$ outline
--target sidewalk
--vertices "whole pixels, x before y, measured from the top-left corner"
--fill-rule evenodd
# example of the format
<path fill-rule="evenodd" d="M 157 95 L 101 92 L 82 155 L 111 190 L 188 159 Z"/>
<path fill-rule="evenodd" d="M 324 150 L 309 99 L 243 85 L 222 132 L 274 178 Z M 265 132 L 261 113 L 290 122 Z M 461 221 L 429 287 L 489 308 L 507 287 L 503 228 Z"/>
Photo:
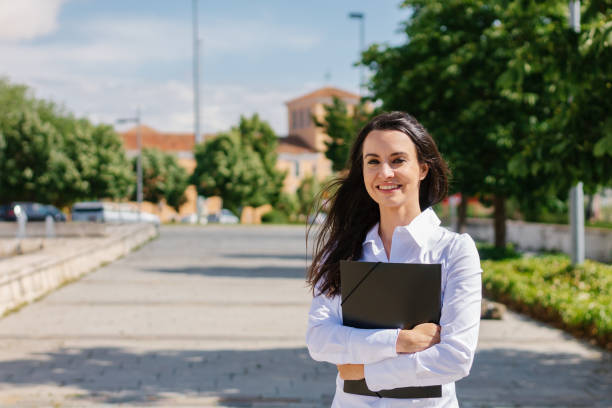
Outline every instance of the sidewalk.
<path fill-rule="evenodd" d="M 162 227 L 160 238 L 120 260 L 97 271 L 0 321 L 0 407 L 134 407 L 138 406 L 297 407 L 329 407 L 334 392 L 335 366 L 310 360 L 303 341 L 310 296 L 304 284 L 304 228 L 292 227 L 206 227 Z M 610 353 L 595 349 L 560 332 L 509 312 L 504 321 L 483 321 L 478 353 L 470 376 L 456 384 L 461 407 L 612 407 L 612 374 Z"/>

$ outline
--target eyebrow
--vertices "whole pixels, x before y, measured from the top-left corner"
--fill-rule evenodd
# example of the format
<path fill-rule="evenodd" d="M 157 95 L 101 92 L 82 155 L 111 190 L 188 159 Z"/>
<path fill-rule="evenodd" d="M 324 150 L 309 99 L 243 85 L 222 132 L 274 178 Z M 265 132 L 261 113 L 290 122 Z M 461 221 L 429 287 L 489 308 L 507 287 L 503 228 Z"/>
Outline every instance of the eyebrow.
<path fill-rule="evenodd" d="M 395 153 L 391 153 L 390 156 L 404 155 L 408 155 L 407 154 L 406 152 L 393 152 Z M 374 153 L 366 153 L 364 157 L 367 158 L 369 156 L 378 157 L 380 156 Z"/>

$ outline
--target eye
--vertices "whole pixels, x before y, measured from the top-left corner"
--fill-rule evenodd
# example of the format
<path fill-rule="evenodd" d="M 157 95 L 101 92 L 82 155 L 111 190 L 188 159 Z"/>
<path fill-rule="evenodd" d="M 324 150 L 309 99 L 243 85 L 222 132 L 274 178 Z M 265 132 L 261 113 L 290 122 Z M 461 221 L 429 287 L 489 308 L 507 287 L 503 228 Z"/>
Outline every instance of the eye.
<path fill-rule="evenodd" d="M 367 162 L 368 165 L 374 165 L 379 164 L 379 160 L 377 159 L 372 159 L 374 158 L 370 159 Z"/>
<path fill-rule="evenodd" d="M 395 158 L 392 163 L 399 164 L 406 162 L 406 159 L 402 158 Z"/>

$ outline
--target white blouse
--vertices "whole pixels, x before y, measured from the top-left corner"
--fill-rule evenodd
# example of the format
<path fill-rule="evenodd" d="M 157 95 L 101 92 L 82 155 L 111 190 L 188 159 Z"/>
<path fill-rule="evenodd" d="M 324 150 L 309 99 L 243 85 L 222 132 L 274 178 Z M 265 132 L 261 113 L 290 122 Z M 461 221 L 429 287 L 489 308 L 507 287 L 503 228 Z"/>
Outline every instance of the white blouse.
<path fill-rule="evenodd" d="M 458 407 L 454 382 L 468 375 L 472 364 L 477 344 L 481 309 L 481 270 L 479 256 L 474 243 L 469 235 L 453 233 L 440 226 L 440 220 L 430 207 L 420 214 L 407 226 L 396 227 L 392 237 L 392 246 L 388 260 L 378 230 L 378 223 L 369 231 L 364 241 L 361 261 L 405 263 L 438 263 L 442 265 L 441 293 L 442 305 L 440 324 L 441 328 L 440 343 L 420 352 L 409 354 L 396 354 L 396 345 L 399 329 L 357 329 L 342 325 L 342 313 L 339 296 L 329 297 L 319 294 L 313 298 L 310 311 L 306 341 L 310 355 L 315 360 L 338 364 L 364 364 L 365 379 L 369 389 L 373 391 L 412 386 L 442 385 L 442 398 L 404 399 L 381 398 L 343 393 L 343 381 L 338 374 L 336 381 L 336 391 L 332 407 Z"/>

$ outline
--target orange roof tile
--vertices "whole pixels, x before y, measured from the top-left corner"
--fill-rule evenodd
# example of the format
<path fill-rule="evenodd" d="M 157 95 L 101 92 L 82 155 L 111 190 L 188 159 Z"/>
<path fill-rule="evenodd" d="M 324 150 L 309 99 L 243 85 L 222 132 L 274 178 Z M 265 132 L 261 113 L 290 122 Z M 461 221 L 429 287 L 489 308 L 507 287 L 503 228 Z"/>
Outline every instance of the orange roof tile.
<path fill-rule="evenodd" d="M 156 148 L 165 151 L 193 151 L 195 143 L 195 138 L 193 133 L 174 133 L 160 132 L 152 128 L 142 124 L 140 127 L 142 134 L 142 147 Z M 138 127 L 135 127 L 125 132 L 120 133 L 126 150 L 137 150 Z M 214 134 L 207 134 L 203 135 L 204 140 L 215 135 Z"/>
<path fill-rule="evenodd" d="M 335 96 L 341 98 L 346 98 L 359 99 L 360 96 L 351 92 L 343 90 L 338 88 L 330 87 L 324 87 L 286 102 L 284 103 L 289 104 L 299 101 L 310 99 L 322 98 Z"/>

